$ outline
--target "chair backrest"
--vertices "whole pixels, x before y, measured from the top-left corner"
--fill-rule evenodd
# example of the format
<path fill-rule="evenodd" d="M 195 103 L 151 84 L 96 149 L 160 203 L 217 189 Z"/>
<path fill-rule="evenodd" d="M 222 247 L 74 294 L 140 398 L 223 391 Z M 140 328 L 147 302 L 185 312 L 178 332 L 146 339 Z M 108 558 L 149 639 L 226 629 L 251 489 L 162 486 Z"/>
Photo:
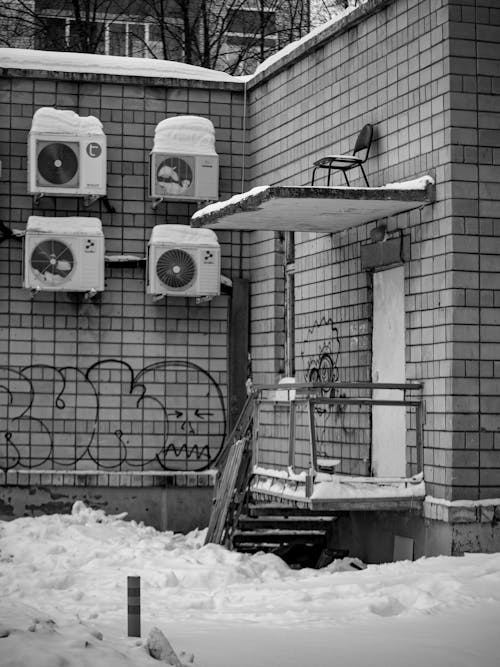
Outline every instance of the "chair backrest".
<path fill-rule="evenodd" d="M 364 150 L 366 151 L 363 157 L 363 162 L 366 161 L 371 146 L 373 134 L 373 126 L 370 124 L 366 124 L 360 132 L 358 136 L 354 147 L 353 154 L 354 155 Z"/>

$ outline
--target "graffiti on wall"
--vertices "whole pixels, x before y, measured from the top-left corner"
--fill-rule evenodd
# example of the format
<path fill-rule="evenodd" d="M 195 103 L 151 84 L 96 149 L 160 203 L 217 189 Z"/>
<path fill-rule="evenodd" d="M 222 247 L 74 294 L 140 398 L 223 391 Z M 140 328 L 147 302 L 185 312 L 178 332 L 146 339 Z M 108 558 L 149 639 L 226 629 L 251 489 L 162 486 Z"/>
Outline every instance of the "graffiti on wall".
<path fill-rule="evenodd" d="M 339 333 L 331 318 L 322 317 L 320 320 L 316 320 L 307 331 L 300 355 L 303 363 L 304 375 L 305 382 L 317 382 L 330 383 L 338 381 L 339 377 L 338 362 L 340 347 Z"/>
<path fill-rule="evenodd" d="M 103 359 L 85 370 L 75 367 L 55 367 L 47 365 L 31 365 L 21 369 L 0 367 L 0 467 L 4 471 L 17 468 L 69 468 L 112 470 L 201 470 L 210 467 L 220 454 L 226 431 L 226 419 L 223 394 L 219 385 L 210 373 L 197 364 L 187 360 L 167 358 L 135 372 L 129 364 L 119 359 Z"/>
<path fill-rule="evenodd" d="M 320 319 L 315 321 L 311 327 L 307 330 L 300 354 L 305 381 L 313 383 L 333 383 L 339 381 L 339 373 L 338 362 L 340 350 L 340 343 L 339 332 L 332 319 L 324 316 Z M 332 429 L 341 425 L 342 415 L 339 411 L 340 406 L 333 407 L 324 405 L 315 405 L 315 422 L 318 454 L 324 456 L 331 456 L 330 446 L 334 439 Z M 322 392 L 325 398 L 335 397 L 335 388 L 325 388 Z"/>

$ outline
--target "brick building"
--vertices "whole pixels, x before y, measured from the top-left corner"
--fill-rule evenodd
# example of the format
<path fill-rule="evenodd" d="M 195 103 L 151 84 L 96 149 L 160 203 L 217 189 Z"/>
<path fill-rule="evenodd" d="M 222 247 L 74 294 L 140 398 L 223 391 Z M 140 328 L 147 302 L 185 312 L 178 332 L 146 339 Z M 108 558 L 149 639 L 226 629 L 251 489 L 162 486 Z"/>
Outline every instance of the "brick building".
<path fill-rule="evenodd" d="M 352 550 L 369 560 L 389 559 L 394 534 L 413 540 L 415 555 L 498 549 L 498 500 L 500 493 L 498 284 L 498 202 L 500 87 L 498 52 L 500 13 L 494 0 L 418 0 L 372 0 L 309 39 L 246 81 L 194 69 L 148 77 L 107 71 L 101 61 L 87 60 L 85 71 L 65 62 L 15 65 L 15 54 L 3 51 L 1 122 L 5 149 L 0 187 L 2 219 L 8 227 L 22 229 L 29 215 L 97 215 L 103 223 L 107 254 L 142 254 L 155 223 L 189 223 L 197 206 L 171 202 L 152 210 L 147 194 L 147 162 L 155 124 L 169 115 L 196 114 L 213 120 L 221 166 L 221 200 L 263 184 L 275 186 L 252 207 L 237 204 L 192 217 L 192 225 L 214 227 L 222 244 L 223 274 L 233 281 L 232 291 L 203 304 L 175 298 L 153 304 L 144 291 L 144 266 L 106 264 L 106 287 L 99 301 L 86 303 L 58 294 L 31 295 L 22 288 L 21 243 L 14 237 L 2 242 L 4 299 L 1 314 L 8 386 L 3 463 L 7 512 L 21 512 L 28 487 L 33 490 L 32 512 L 84 495 L 95 502 L 105 488 L 113 507 L 132 506 L 141 495 L 143 512 L 167 511 L 159 525 L 175 526 L 179 503 L 207 510 L 209 492 L 206 470 L 216 464 L 221 442 L 245 396 L 246 354 L 240 307 L 249 286 L 249 371 L 255 384 L 274 383 L 292 371 L 298 383 L 317 377 L 343 383 L 402 382 L 401 377 L 374 376 L 402 353 L 403 382 L 421 384 L 420 395 L 426 404 L 421 471 L 416 449 L 418 425 L 414 411 L 404 413 L 405 434 L 397 450 L 379 451 L 382 472 L 395 455 L 402 461 L 402 479 L 423 472 L 426 497 L 395 501 L 382 512 L 351 507 L 348 540 Z M 51 105 L 99 116 L 108 140 L 108 197 L 118 212 L 109 214 L 101 201 L 86 210 L 78 199 L 46 199 L 35 209 L 26 191 L 26 138 L 35 109 Z M 326 152 L 349 153 L 362 125 L 372 123 L 376 136 L 365 167 L 371 188 L 354 172 L 350 183 L 359 189 L 358 202 L 348 202 L 341 175 L 335 175 L 330 192 L 338 207 L 309 215 L 299 201 L 310 181 L 312 162 Z M 350 406 L 319 417 L 325 455 L 339 458 L 342 475 L 373 474 L 373 411 Z M 410 206 L 399 190 L 390 213 L 377 214 L 373 191 L 385 185 L 424 177 L 435 184 Z M 260 464 L 285 471 L 290 454 L 276 444 L 284 434 L 273 431 L 261 451 Z M 309 466 L 304 415 L 298 414 L 297 471 Z M 374 344 L 374 321 L 391 322 L 393 314 L 403 324 L 395 338 L 389 327 Z M 268 424 L 287 426 L 282 407 L 274 402 Z M 175 414 L 197 412 L 198 424 L 188 427 L 186 419 Z M 150 404 L 132 399 L 145 385 Z M 180 385 L 182 395 L 169 415 L 168 405 Z M 73 471 L 40 475 L 35 468 Z M 170 461 L 157 455 L 170 442 Z M 206 444 L 204 466 L 195 455 Z M 74 473 L 94 467 L 93 478 Z M 96 419 L 95 395 L 102 397 Z M 51 422 L 41 419 L 50 407 Z"/>

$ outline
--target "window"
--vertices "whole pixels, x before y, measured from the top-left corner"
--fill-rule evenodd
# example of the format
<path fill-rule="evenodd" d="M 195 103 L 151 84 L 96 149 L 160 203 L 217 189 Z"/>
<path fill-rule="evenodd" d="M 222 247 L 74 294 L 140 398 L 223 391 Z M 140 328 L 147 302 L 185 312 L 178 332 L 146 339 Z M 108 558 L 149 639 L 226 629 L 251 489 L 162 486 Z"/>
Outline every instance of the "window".
<path fill-rule="evenodd" d="M 66 40 L 66 20 L 62 18 L 53 18 L 45 23 L 43 33 L 41 30 L 35 37 L 35 44 L 37 49 L 56 50 L 60 50 L 62 44 L 64 44 Z"/>
<path fill-rule="evenodd" d="M 183 39 L 175 39 L 174 34 L 182 35 L 182 28 L 180 24 L 180 20 L 172 17 L 166 27 L 163 37 L 159 25 L 152 23 L 146 24 L 147 32 L 147 50 L 146 57 L 156 57 L 162 59 L 177 61 L 182 61 L 183 53 L 180 42 Z M 165 38 L 166 44 L 164 48 L 163 38 Z"/>
<path fill-rule="evenodd" d="M 96 53 L 104 54 L 106 51 L 105 39 L 106 27 L 103 23 L 97 22 L 89 22 L 79 23 L 67 20 L 69 25 L 69 38 L 65 41 L 69 45 L 71 50 L 78 51 L 84 51 L 91 50 Z"/>
<path fill-rule="evenodd" d="M 144 58 L 146 54 L 145 32 L 145 28 L 144 24 L 127 23 L 128 33 L 128 50 L 127 55 L 131 56 Z"/>
<path fill-rule="evenodd" d="M 234 74 L 242 74 L 251 71 L 269 55 L 275 51 L 277 46 L 277 36 L 276 17 L 274 12 L 254 9 L 240 9 L 231 11 L 229 26 L 229 30 L 226 40 L 226 48 L 222 56 L 226 66 L 236 66 Z"/>
<path fill-rule="evenodd" d="M 263 34 L 267 36 L 274 36 L 276 32 L 276 22 L 274 12 L 266 11 L 240 9 L 231 11 L 229 20 L 230 32 L 242 35 L 246 35 L 255 36 Z"/>
<path fill-rule="evenodd" d="M 122 21 L 104 21 L 77 23 L 72 18 L 47 17 L 47 28 L 36 37 L 36 48 L 51 50 L 61 50 L 61 44 L 74 51 L 89 51 L 101 54 L 118 56 L 149 57 L 163 57 L 163 52 L 158 27 L 144 22 Z"/>
<path fill-rule="evenodd" d="M 123 56 L 127 55 L 126 50 L 126 25 L 123 23 L 111 23 L 108 28 L 108 47 L 107 51 L 108 55 Z"/>

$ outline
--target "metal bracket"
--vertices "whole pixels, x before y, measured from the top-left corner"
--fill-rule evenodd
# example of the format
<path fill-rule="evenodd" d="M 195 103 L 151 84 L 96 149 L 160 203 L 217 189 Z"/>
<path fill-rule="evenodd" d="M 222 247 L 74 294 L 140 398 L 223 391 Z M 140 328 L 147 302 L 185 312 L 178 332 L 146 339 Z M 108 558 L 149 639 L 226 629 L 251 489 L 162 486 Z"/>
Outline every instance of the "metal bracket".
<path fill-rule="evenodd" d="M 91 205 L 97 201 L 100 197 L 99 195 L 85 195 L 83 199 L 84 206 L 87 207 Z"/>
<path fill-rule="evenodd" d="M 33 196 L 34 200 L 34 206 L 37 207 L 38 207 L 41 199 L 45 196 L 44 193 L 37 193 Z"/>
<path fill-rule="evenodd" d="M 196 297 L 196 303 L 199 304 L 211 301 L 213 298 L 213 296 L 202 296 L 200 297 Z"/>
<path fill-rule="evenodd" d="M 94 299 L 97 296 L 98 292 L 93 288 L 92 287 L 89 291 L 84 294 L 84 300 L 86 301 L 90 301 Z"/>
<path fill-rule="evenodd" d="M 156 209 L 163 201 L 165 201 L 164 198 L 154 198 L 151 204 L 153 210 L 157 210 Z"/>

